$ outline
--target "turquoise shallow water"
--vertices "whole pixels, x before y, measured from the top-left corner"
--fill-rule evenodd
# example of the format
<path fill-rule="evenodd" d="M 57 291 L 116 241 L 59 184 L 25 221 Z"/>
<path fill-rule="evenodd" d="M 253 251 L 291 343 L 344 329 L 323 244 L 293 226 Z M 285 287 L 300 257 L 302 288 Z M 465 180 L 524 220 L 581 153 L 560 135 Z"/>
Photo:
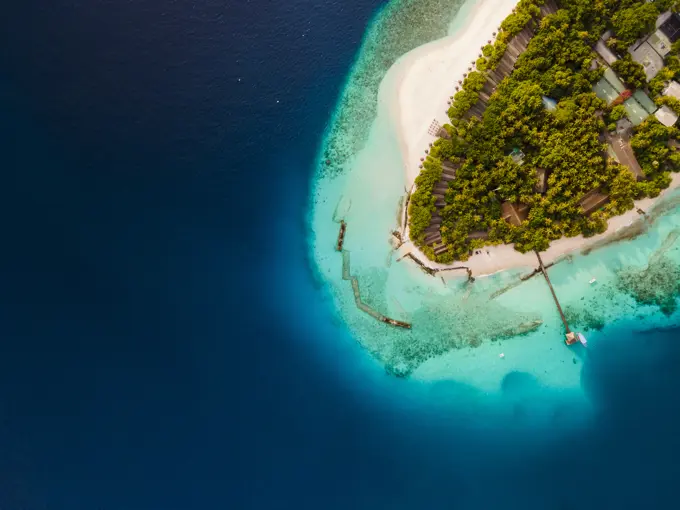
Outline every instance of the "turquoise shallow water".
<path fill-rule="evenodd" d="M 390 243 L 390 233 L 398 224 L 401 197 L 404 193 L 405 175 L 392 120 L 378 96 L 376 85 L 388 74 L 386 63 L 425 41 L 419 38 L 395 48 L 390 60 L 384 57 L 389 48 L 378 50 L 380 30 L 394 29 L 400 4 L 396 1 L 375 18 L 348 80 L 319 157 L 319 170 L 315 177 L 309 226 L 312 233 L 312 255 L 319 275 L 332 299 L 336 313 L 362 347 L 391 373 L 409 376 L 413 383 L 427 384 L 449 380 L 463 383 L 488 394 L 507 395 L 507 375 L 517 372 L 533 378 L 534 384 L 512 386 L 515 393 L 538 387 L 557 389 L 588 406 L 581 382 L 583 364 L 589 352 L 581 347 L 565 347 L 562 326 L 545 280 L 537 277 L 518 285 L 520 271 L 507 271 L 483 278 L 470 285 L 460 278 L 443 280 L 424 274 L 412 262 L 398 261 Z M 666 198 L 663 211 L 646 232 L 635 239 L 603 247 L 586 256 L 577 253 L 550 269 L 550 276 L 573 329 L 586 333 L 592 350 L 597 348 L 598 339 L 610 329 L 633 320 L 639 330 L 677 325 L 679 317 L 672 307 L 678 297 L 673 278 L 680 263 L 675 237 L 680 219 L 677 193 Z M 411 331 L 388 327 L 356 308 L 350 282 L 342 279 L 341 255 L 334 250 L 340 218 L 348 223 L 345 247 L 351 255 L 351 273 L 358 278 L 362 300 L 384 315 L 414 323 Z M 450 9 L 446 32 L 453 33 L 466 20 L 472 1 Z M 347 122 L 356 112 L 358 97 L 362 105 L 371 104 L 373 116 L 360 115 L 358 124 Z M 334 159 L 330 168 L 323 163 L 331 147 L 345 147 L 344 158 Z M 522 335 L 516 335 L 534 321 L 542 321 L 538 329 Z M 650 298 L 649 288 L 658 288 L 658 296 Z M 374 61 L 380 54 L 382 66 L 376 66 Z"/>

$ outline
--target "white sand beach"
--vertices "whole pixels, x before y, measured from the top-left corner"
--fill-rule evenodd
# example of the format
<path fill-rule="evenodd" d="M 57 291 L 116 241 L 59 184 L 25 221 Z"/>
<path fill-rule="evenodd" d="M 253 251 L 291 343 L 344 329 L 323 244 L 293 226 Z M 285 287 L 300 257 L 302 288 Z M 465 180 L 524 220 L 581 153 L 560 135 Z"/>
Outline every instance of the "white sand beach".
<path fill-rule="evenodd" d="M 455 87 L 479 56 L 482 47 L 495 38 L 492 33 L 497 31 L 502 21 L 509 15 L 516 4 L 516 0 L 480 0 L 472 9 L 464 26 L 453 35 L 419 47 L 400 58 L 390 73 L 397 92 L 391 95 L 389 108 L 396 124 L 406 169 L 406 185 L 410 188 L 419 172 L 420 158 L 424 156 L 429 144 L 437 138 L 427 133 L 433 119 L 443 125 L 449 122 L 447 114 L 449 106 L 447 102 L 455 93 Z"/>
<path fill-rule="evenodd" d="M 497 32 L 500 24 L 512 11 L 517 2 L 513 0 L 482 0 L 473 7 L 464 26 L 453 35 L 427 44 L 413 50 L 398 60 L 391 70 L 381 89 L 381 99 L 386 102 L 397 132 L 406 174 L 406 186 L 410 188 L 419 173 L 420 160 L 436 137 L 427 132 L 434 120 L 443 125 L 449 121 L 447 114 L 450 98 L 455 92 L 455 86 L 479 56 L 482 46 L 494 39 L 493 32 Z M 536 267 L 537 263 L 534 253 L 520 254 L 510 245 L 486 247 L 467 261 L 447 265 L 431 262 L 410 242 L 406 242 L 399 250 L 400 256 L 410 251 L 429 267 L 443 269 L 465 266 L 476 276 L 488 275 L 511 268 Z M 680 175 L 675 174 L 669 188 L 655 199 L 647 199 L 636 202 L 634 209 L 623 215 L 610 219 L 608 230 L 603 234 L 589 238 L 581 236 L 554 241 L 546 252 L 541 254 L 546 265 L 571 252 L 592 246 L 641 218 L 636 209 L 648 210 L 659 200 L 680 184 Z M 454 278 L 458 273 L 452 272 L 447 274 Z"/>

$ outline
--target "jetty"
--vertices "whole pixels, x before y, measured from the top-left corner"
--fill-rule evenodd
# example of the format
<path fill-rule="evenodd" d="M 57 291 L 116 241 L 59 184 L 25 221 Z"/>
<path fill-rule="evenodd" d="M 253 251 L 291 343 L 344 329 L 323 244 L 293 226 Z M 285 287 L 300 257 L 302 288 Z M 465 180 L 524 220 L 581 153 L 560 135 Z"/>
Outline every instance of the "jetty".
<path fill-rule="evenodd" d="M 390 318 L 382 314 L 363 302 L 360 295 L 359 284 L 358 279 L 350 274 L 350 254 L 348 250 L 343 250 L 342 255 L 343 259 L 342 268 L 342 279 L 351 281 L 356 307 L 370 315 L 379 321 L 393 326 L 407 329 L 411 329 L 411 324 L 406 322 Z"/>
<path fill-rule="evenodd" d="M 358 279 L 350 273 L 350 252 L 344 249 L 344 241 L 347 225 L 344 220 L 340 220 L 340 228 L 336 245 L 336 250 L 342 253 L 342 278 L 351 282 L 356 306 L 358 308 L 379 321 L 389 325 L 406 329 L 411 329 L 411 324 L 407 322 L 398 320 L 385 316 L 368 305 L 361 299 Z"/>
<path fill-rule="evenodd" d="M 343 250 L 344 240 L 346 229 L 346 222 L 342 219 L 340 223 L 340 228 L 337 241 L 336 247 L 336 251 L 341 251 Z"/>
<path fill-rule="evenodd" d="M 570 339 L 573 335 L 567 321 L 552 284 L 548 275 L 546 267 L 544 265 L 539 253 L 535 252 L 538 259 L 540 271 L 542 272 L 550 289 L 557 308 L 566 331 L 567 341 L 568 345 Z"/>

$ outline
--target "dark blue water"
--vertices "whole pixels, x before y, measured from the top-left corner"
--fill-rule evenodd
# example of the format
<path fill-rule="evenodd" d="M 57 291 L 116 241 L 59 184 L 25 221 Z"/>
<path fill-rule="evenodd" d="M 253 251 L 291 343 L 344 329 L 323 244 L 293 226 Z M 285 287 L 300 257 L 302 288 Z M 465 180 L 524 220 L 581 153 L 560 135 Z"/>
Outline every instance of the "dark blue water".
<path fill-rule="evenodd" d="M 613 333 L 587 361 L 582 379 L 595 405 L 596 418 L 589 428 L 570 431 L 563 426 L 568 409 L 541 433 L 501 421 L 484 430 L 474 428 L 474 418 L 414 397 L 404 382 L 391 379 L 365 357 L 333 317 L 306 260 L 305 215 L 312 164 L 324 128 L 366 26 L 379 0 L 358 0 L 334 3 L 196 0 L 192 2 L 81 0 L 27 0 L 4 6 L 0 24 L 0 205 L 3 239 L 0 256 L 0 509 L 78 509 L 317 508 L 673 508 L 680 447 L 678 331 L 632 334 L 633 323 Z M 456 384 L 433 387 L 443 395 Z"/>

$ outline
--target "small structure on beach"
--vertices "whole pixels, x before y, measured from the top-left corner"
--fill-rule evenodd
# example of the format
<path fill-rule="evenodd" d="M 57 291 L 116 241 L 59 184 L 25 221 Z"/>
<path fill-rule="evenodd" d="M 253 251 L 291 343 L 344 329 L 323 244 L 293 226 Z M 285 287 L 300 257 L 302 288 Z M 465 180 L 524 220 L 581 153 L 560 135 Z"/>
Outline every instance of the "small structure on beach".
<path fill-rule="evenodd" d="M 429 127 L 428 128 L 428 134 L 432 136 L 438 136 L 442 128 L 441 124 L 435 119 L 433 119 Z"/>
<path fill-rule="evenodd" d="M 599 190 L 592 190 L 587 193 L 579 200 L 579 204 L 581 208 L 584 215 L 589 215 L 602 207 L 609 202 L 609 196 L 600 192 Z"/>
<path fill-rule="evenodd" d="M 516 226 L 520 226 L 523 221 L 527 219 L 529 212 L 529 205 L 518 203 L 513 203 L 506 201 L 501 204 L 501 217 L 510 224 Z"/>
<path fill-rule="evenodd" d="M 678 115 L 671 109 L 665 105 L 656 110 L 655 116 L 664 126 L 669 127 L 673 126 L 678 120 Z"/>

